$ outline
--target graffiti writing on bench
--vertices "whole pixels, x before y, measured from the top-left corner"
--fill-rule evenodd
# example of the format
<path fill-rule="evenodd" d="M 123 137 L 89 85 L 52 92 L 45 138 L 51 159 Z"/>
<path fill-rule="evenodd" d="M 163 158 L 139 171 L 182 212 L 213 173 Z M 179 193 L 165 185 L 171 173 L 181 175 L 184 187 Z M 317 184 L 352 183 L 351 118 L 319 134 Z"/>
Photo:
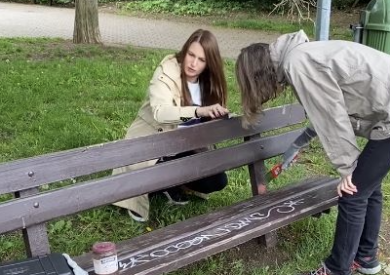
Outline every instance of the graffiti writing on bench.
<path fill-rule="evenodd" d="M 131 258 L 120 261 L 119 266 L 121 272 L 139 265 L 147 263 L 155 259 L 158 259 L 185 250 L 216 238 L 221 237 L 243 228 L 257 221 L 261 221 L 269 218 L 272 212 L 276 212 L 282 214 L 290 214 L 296 210 L 296 206 L 304 203 L 304 199 L 298 199 L 285 202 L 282 204 L 269 208 L 266 213 L 257 212 L 250 214 L 246 217 L 230 223 L 225 224 L 219 227 L 200 233 L 196 236 L 192 236 L 185 240 L 175 243 L 169 244 L 164 247 L 159 248 L 147 253 L 133 256 Z"/>

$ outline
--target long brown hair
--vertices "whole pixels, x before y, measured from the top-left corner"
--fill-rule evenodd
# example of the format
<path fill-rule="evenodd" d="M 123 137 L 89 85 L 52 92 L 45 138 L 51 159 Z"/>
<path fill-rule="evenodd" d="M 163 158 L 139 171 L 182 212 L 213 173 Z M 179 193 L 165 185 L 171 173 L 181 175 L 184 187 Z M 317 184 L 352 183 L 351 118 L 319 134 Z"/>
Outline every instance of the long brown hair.
<path fill-rule="evenodd" d="M 256 43 L 242 49 L 238 57 L 236 64 L 236 76 L 241 94 L 243 113 L 243 126 L 246 127 L 255 124 L 259 121 L 262 110 L 262 104 L 275 97 L 279 94 L 276 72 L 270 56 L 269 45 L 262 43 Z"/>
<path fill-rule="evenodd" d="M 176 53 L 176 58 L 181 65 L 183 65 L 186 55 L 190 46 L 193 42 L 199 42 L 203 49 L 204 49 L 206 61 L 206 67 L 199 77 L 199 82 L 201 89 L 202 106 L 206 106 L 218 103 L 226 107 L 227 99 L 227 86 L 223 68 L 223 62 L 215 36 L 209 31 L 201 29 L 198 29 L 190 36 L 183 46 L 180 52 Z M 182 92 L 183 96 L 182 105 L 187 106 L 192 105 L 192 99 L 188 88 L 187 81 L 184 70 L 185 67 L 181 66 L 181 72 Z"/>

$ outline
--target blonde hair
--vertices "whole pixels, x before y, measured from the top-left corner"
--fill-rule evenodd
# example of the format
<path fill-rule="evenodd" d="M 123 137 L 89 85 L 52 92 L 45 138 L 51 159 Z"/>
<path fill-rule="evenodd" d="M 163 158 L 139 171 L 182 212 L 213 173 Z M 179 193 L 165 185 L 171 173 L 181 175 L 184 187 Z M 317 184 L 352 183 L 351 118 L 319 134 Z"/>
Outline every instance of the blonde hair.
<path fill-rule="evenodd" d="M 236 77 L 241 95 L 243 115 L 242 125 L 246 128 L 259 122 L 263 108 L 262 105 L 267 102 L 267 101 L 276 97 L 279 93 L 276 72 L 271 59 L 268 44 L 260 43 L 256 43 L 242 49 L 238 57 L 236 64 Z"/>

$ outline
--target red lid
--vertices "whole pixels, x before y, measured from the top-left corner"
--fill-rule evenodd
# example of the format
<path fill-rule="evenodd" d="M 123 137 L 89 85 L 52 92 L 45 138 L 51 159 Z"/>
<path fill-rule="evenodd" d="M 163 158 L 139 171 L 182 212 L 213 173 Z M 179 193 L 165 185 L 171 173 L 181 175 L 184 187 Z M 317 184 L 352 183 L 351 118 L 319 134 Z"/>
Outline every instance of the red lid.
<path fill-rule="evenodd" d="M 92 250 L 95 253 L 104 253 L 108 252 L 115 251 L 115 244 L 112 242 L 98 242 L 93 245 Z"/>

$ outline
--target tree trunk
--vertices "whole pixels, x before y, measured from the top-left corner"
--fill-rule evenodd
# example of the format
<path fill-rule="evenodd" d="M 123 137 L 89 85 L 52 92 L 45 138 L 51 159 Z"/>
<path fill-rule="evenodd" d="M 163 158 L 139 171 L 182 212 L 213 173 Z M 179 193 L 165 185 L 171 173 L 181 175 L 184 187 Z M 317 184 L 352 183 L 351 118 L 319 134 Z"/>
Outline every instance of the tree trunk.
<path fill-rule="evenodd" d="M 355 8 L 359 2 L 359 0 L 355 0 L 354 4 L 353 2 L 352 8 Z"/>
<path fill-rule="evenodd" d="M 73 43 L 80 44 L 80 43 L 95 44 L 101 43 L 101 39 L 100 35 L 98 15 L 98 0 L 75 0 L 75 18 L 73 39 Z"/>

